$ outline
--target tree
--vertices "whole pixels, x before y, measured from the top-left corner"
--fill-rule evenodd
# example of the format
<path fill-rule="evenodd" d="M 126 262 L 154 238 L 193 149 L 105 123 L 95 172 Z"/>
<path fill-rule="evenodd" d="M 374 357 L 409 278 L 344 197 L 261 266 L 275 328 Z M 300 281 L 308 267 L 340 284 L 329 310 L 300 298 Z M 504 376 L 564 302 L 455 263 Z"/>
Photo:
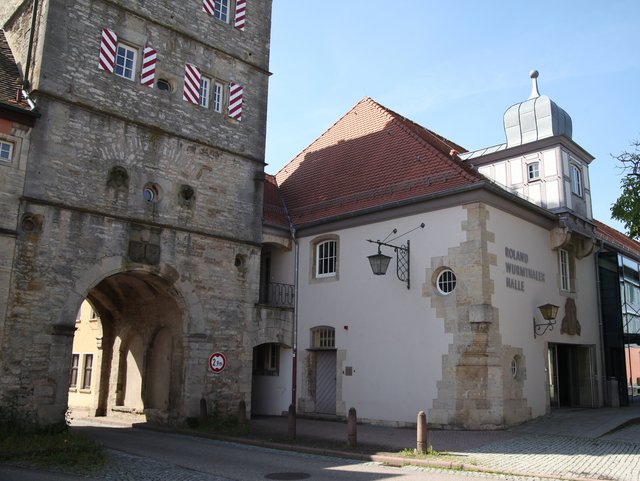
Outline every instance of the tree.
<path fill-rule="evenodd" d="M 637 140 L 632 143 L 633 151 L 626 151 L 615 157 L 622 165 L 624 176 L 621 182 L 622 193 L 611 208 L 612 218 L 619 220 L 623 223 L 629 236 L 640 241 L 640 141 Z"/>

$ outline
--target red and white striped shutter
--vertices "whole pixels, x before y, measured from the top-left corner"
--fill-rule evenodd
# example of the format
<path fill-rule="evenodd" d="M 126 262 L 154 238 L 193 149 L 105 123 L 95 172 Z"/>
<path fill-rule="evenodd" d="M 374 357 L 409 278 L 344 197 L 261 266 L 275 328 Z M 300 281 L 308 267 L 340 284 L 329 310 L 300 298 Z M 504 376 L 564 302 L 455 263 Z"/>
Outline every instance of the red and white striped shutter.
<path fill-rule="evenodd" d="M 111 30 L 105 27 L 102 31 L 99 61 L 99 68 L 110 73 L 114 72 L 116 50 L 117 46 L 117 35 Z"/>
<path fill-rule="evenodd" d="M 213 16 L 215 11 L 215 7 L 214 0 L 203 0 L 203 5 L 202 7 L 203 11 L 212 16 Z"/>
<path fill-rule="evenodd" d="M 156 68 L 157 54 L 156 50 L 151 47 L 146 46 L 143 51 L 142 69 L 141 76 L 141 83 L 149 87 L 153 88 L 154 81 Z"/>
<path fill-rule="evenodd" d="M 196 104 L 200 104 L 200 90 L 201 70 L 193 64 L 186 64 L 185 68 L 184 85 L 183 100 Z"/>
<path fill-rule="evenodd" d="M 229 85 L 229 116 L 234 119 L 240 121 L 242 116 L 243 96 L 243 88 L 241 85 L 231 82 Z"/>
<path fill-rule="evenodd" d="M 234 27 L 239 30 L 244 31 L 245 29 L 246 7 L 246 0 L 237 0 L 236 5 L 234 23 Z"/>

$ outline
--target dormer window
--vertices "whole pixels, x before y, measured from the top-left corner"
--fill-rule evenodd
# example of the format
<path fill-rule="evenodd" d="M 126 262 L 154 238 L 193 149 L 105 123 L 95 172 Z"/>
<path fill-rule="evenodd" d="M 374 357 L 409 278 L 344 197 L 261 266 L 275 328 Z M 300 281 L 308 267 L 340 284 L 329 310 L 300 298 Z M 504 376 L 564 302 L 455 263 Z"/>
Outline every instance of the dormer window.
<path fill-rule="evenodd" d="M 570 168 L 570 173 L 571 193 L 581 197 L 582 195 L 583 184 L 582 173 L 581 169 L 577 166 L 571 163 Z"/>
<path fill-rule="evenodd" d="M 538 161 L 534 161 L 536 162 L 531 162 L 527 164 L 527 173 L 528 181 L 530 181 L 539 180 L 540 176 L 540 166 Z"/>

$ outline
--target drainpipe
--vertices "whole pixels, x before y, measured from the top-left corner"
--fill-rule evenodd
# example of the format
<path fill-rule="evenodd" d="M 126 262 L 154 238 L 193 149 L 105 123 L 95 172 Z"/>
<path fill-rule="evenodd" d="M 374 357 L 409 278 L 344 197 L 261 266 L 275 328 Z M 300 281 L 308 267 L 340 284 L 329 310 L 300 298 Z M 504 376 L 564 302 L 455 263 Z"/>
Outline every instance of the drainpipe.
<path fill-rule="evenodd" d="M 280 195 L 281 204 L 286 215 L 290 233 L 294 246 L 294 316 L 293 337 L 292 360 L 292 372 L 291 403 L 296 413 L 297 399 L 297 355 L 298 333 L 298 302 L 299 272 L 299 243 L 296 237 L 296 230 L 284 200 L 276 181 L 276 187 Z"/>
<path fill-rule="evenodd" d="M 296 412 L 297 398 L 297 359 L 298 325 L 298 296 L 299 274 L 299 245 L 298 241 L 295 237 L 295 228 L 291 226 L 292 237 L 294 244 L 294 314 L 293 348 L 292 369 L 292 401 L 291 403 L 294 408 L 294 412 Z"/>
<path fill-rule="evenodd" d="M 26 100 L 32 110 L 35 110 L 35 104 L 29 95 L 28 89 L 30 88 L 29 73 L 31 66 L 31 61 L 36 25 L 38 0 L 34 0 L 33 3 L 30 32 L 27 52 L 22 84 L 21 93 L 22 97 Z"/>
<path fill-rule="evenodd" d="M 594 256 L 596 279 L 596 291 L 599 329 L 600 347 L 600 358 L 601 388 L 605 399 L 602 400 L 602 405 L 606 405 L 606 400 L 608 396 L 608 387 L 605 370 L 605 351 L 603 331 L 604 327 L 603 323 L 601 301 L 601 290 L 599 268 L 599 254 L 603 248 L 603 241 L 600 239 L 600 247 L 597 251 Z"/>

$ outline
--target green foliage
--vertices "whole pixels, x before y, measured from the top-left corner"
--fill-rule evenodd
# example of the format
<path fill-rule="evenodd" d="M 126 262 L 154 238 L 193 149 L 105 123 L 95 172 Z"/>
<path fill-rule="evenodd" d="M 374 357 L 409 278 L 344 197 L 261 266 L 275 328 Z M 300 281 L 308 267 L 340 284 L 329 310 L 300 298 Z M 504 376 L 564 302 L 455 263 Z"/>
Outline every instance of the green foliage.
<path fill-rule="evenodd" d="M 400 451 L 399 453 L 402 457 L 406 457 L 419 459 L 437 456 L 441 456 L 443 454 L 434 450 L 430 444 L 427 450 L 425 453 L 418 453 L 417 449 L 412 449 L 406 448 Z"/>
<path fill-rule="evenodd" d="M 640 179 L 630 176 L 626 176 L 621 182 L 622 191 L 621 195 L 611 207 L 612 218 L 620 220 L 624 225 L 628 235 L 635 239 L 640 239 Z"/>
<path fill-rule="evenodd" d="M 0 438 L 0 461 L 24 462 L 41 466 L 76 467 L 91 468 L 103 465 L 105 461 L 105 456 L 100 446 L 93 441 L 80 435 L 67 430 L 63 432 L 53 433 L 44 432 L 27 434 L 21 434 L 14 432 L 8 435 L 3 434 Z"/>
<path fill-rule="evenodd" d="M 640 141 L 636 141 L 632 144 L 634 147 L 634 151 L 626 151 L 615 157 L 620 163 L 625 174 L 621 182 L 621 195 L 611 207 L 612 218 L 619 220 L 623 223 L 627 231 L 627 235 L 635 239 L 640 239 Z"/>

